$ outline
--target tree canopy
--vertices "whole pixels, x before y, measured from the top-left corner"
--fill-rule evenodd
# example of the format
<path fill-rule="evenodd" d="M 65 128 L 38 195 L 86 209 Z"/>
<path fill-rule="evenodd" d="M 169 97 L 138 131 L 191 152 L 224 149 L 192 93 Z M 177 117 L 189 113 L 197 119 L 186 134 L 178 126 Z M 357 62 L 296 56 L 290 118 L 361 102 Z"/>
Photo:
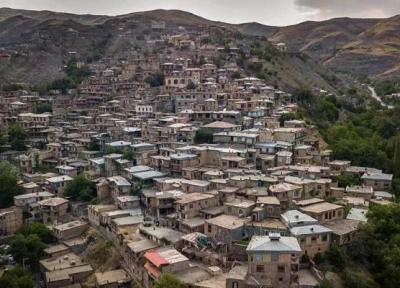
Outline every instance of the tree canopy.
<path fill-rule="evenodd" d="M 19 233 L 14 236 L 11 242 L 11 246 L 10 251 L 16 261 L 21 264 L 25 263 L 29 263 L 31 266 L 38 262 L 41 256 L 43 251 L 46 247 L 46 244 L 40 239 L 38 235 L 32 234 L 25 236 Z"/>
<path fill-rule="evenodd" d="M 2 277 L 0 277 L 0 287 L 15 288 L 32 288 L 33 286 L 32 276 L 25 270 L 18 266 L 10 270 L 6 271 Z"/>
<path fill-rule="evenodd" d="M 397 203 L 392 205 L 372 207 L 368 215 L 368 222 L 364 227 L 360 239 L 360 249 L 353 249 L 357 252 L 356 257 L 370 268 L 375 277 L 376 281 L 383 287 L 400 287 L 400 207 Z"/>
<path fill-rule="evenodd" d="M 51 231 L 47 226 L 42 223 L 35 222 L 20 229 L 18 232 L 26 237 L 30 235 L 37 235 L 43 242 L 48 244 L 53 242 L 55 240 Z"/>
<path fill-rule="evenodd" d="M 33 269 L 35 264 L 39 261 L 43 251 L 47 246 L 46 244 L 51 244 L 54 240 L 54 238 L 51 231 L 44 224 L 40 223 L 32 223 L 20 229 L 16 234 L 11 241 L 10 246 L 11 246 L 10 251 L 16 261 L 21 264 L 30 264 Z"/>
<path fill-rule="evenodd" d="M 51 84 L 48 85 L 47 90 L 60 90 L 64 93 L 66 93 L 68 89 L 74 89 L 84 80 L 91 75 L 91 71 L 87 66 L 83 66 L 79 67 L 78 66 L 75 60 L 68 62 L 64 71 L 67 75 L 63 78 L 54 80 Z"/>
<path fill-rule="evenodd" d="M 211 129 L 205 128 L 201 128 L 197 130 L 195 135 L 194 142 L 197 144 L 208 143 L 212 143 L 213 141 L 213 132 Z"/>
<path fill-rule="evenodd" d="M 352 165 L 373 167 L 381 169 L 388 173 L 394 172 L 396 165 L 394 162 L 395 156 L 395 147 L 399 146 L 398 142 L 400 122 L 400 106 L 393 109 L 382 109 L 382 107 L 374 105 L 372 99 L 368 104 L 365 97 L 358 95 L 359 92 L 355 89 L 351 89 L 351 94 L 346 97 L 338 98 L 334 96 L 317 96 L 307 89 L 299 89 L 292 94 L 299 105 L 298 115 L 311 121 L 317 126 L 324 139 L 333 151 L 333 157 L 336 159 L 344 159 L 352 161 Z M 339 109 L 346 117 L 339 119 Z"/>
<path fill-rule="evenodd" d="M 96 188 L 95 183 L 86 178 L 84 175 L 78 175 L 73 178 L 73 180 L 68 182 L 66 186 L 65 193 L 65 195 L 69 197 L 74 200 L 77 199 L 84 201 L 89 201 L 93 198 L 96 197 Z"/>
<path fill-rule="evenodd" d="M 11 149 L 19 151 L 22 151 L 26 149 L 25 140 L 26 142 L 26 134 L 23 128 L 20 124 L 16 123 L 9 126 L 8 131 L 8 141 L 11 146 Z"/>
<path fill-rule="evenodd" d="M 4 208 L 9 207 L 13 205 L 13 197 L 21 193 L 21 188 L 18 184 L 19 178 L 19 173 L 18 169 L 7 161 L 1 161 L 0 164 L 0 208 Z"/>
<path fill-rule="evenodd" d="M 42 104 L 39 104 L 35 107 L 36 113 L 40 114 L 43 113 L 50 112 L 51 114 L 52 110 L 52 106 L 49 104 L 45 104 L 46 103 Z"/>
<path fill-rule="evenodd" d="M 160 72 L 156 72 L 148 76 L 145 80 L 145 82 L 149 84 L 152 87 L 158 87 L 164 85 L 165 78 L 164 74 Z"/>
<path fill-rule="evenodd" d="M 362 225 L 357 239 L 345 246 L 334 246 L 327 252 L 323 254 L 317 254 L 314 260 L 320 269 L 325 270 L 333 270 L 341 276 L 345 288 L 350 288 L 357 287 L 361 288 L 394 287 L 400 287 L 400 205 L 395 204 L 384 206 L 373 206 L 367 214 L 368 222 Z"/>

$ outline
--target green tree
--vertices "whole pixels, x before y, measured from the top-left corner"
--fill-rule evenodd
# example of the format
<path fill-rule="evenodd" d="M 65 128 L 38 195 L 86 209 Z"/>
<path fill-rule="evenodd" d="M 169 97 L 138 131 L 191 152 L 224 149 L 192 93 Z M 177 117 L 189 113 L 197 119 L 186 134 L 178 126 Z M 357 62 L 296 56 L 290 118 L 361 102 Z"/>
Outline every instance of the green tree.
<path fill-rule="evenodd" d="M 333 246 L 332 248 L 325 253 L 325 257 L 337 270 L 342 271 L 346 268 L 349 261 L 349 258 L 345 251 L 342 247 L 338 246 Z"/>
<path fill-rule="evenodd" d="M 344 188 L 348 186 L 360 185 L 361 184 L 361 180 L 359 176 L 354 174 L 342 174 L 337 177 L 338 182 L 338 186 Z"/>
<path fill-rule="evenodd" d="M 8 133 L 8 140 L 10 145 L 13 150 L 22 151 L 26 149 L 25 143 L 26 139 L 26 135 L 24 130 L 22 126 L 21 125 L 17 123 L 18 124 L 13 124 L 9 126 Z"/>
<path fill-rule="evenodd" d="M 211 129 L 205 128 L 201 128 L 197 130 L 195 136 L 194 141 L 196 144 L 209 143 L 213 143 L 213 132 Z"/>
<path fill-rule="evenodd" d="M 145 82 L 149 84 L 152 87 L 158 87 L 164 85 L 165 79 L 165 78 L 164 74 L 160 72 L 156 72 L 148 76 L 145 80 Z"/>
<path fill-rule="evenodd" d="M 135 154 L 131 149 L 127 148 L 129 149 L 125 149 L 123 155 L 123 159 L 130 160 L 128 161 L 133 161 L 135 157 Z"/>
<path fill-rule="evenodd" d="M 231 77 L 233 80 L 238 79 L 240 79 L 242 76 L 240 72 L 238 71 L 236 71 L 232 73 Z"/>
<path fill-rule="evenodd" d="M 381 284 L 381 287 L 400 287 L 400 227 L 400 205 L 395 204 L 384 206 L 375 206 L 371 208 L 368 214 L 368 222 L 363 227 L 360 237 L 359 236 L 362 249 L 352 249 L 352 253 L 357 253 L 353 258 L 363 262 L 369 267 L 375 278 L 376 282 Z"/>
<path fill-rule="evenodd" d="M 92 140 L 89 145 L 88 148 L 88 150 L 93 151 L 98 151 L 100 150 L 100 146 L 97 141 L 93 140 Z"/>
<path fill-rule="evenodd" d="M 84 80 L 91 75 L 90 69 L 86 66 L 78 67 L 76 60 L 71 60 L 66 66 L 65 70 L 66 76 L 63 78 L 54 80 L 49 86 L 48 84 L 47 90 L 61 90 L 65 94 L 68 89 L 75 89 Z"/>
<path fill-rule="evenodd" d="M 2 152 L 6 150 L 5 144 L 6 145 L 7 143 L 6 136 L 4 132 L 1 129 L 0 131 L 0 152 Z"/>
<path fill-rule="evenodd" d="M 171 274 L 162 274 L 156 281 L 154 285 L 154 288 L 184 288 L 187 286 L 175 276 Z"/>
<path fill-rule="evenodd" d="M 296 115 L 293 113 L 285 113 L 283 114 L 279 117 L 280 126 L 282 126 L 280 127 L 284 126 L 284 122 L 287 121 L 296 119 Z"/>
<path fill-rule="evenodd" d="M 10 251 L 14 258 L 19 264 L 28 263 L 33 267 L 39 260 L 41 256 L 43 251 L 46 247 L 46 244 L 35 234 L 31 234 L 26 237 L 21 233 L 15 235 L 11 242 L 11 246 Z"/>
<path fill-rule="evenodd" d="M 356 271 L 346 270 L 341 276 L 343 283 L 344 288 L 377 288 L 377 284 L 363 275 L 359 275 Z M 385 287 L 387 286 L 382 286 Z"/>
<path fill-rule="evenodd" d="M 395 150 L 393 160 L 393 170 L 394 178 L 396 178 L 400 179 L 400 136 L 397 136 L 395 140 Z"/>
<path fill-rule="evenodd" d="M 32 288 L 33 286 L 32 276 L 25 270 L 18 266 L 14 268 L 5 272 L 4 274 L 0 279 L 0 287 L 9 288 Z"/>
<path fill-rule="evenodd" d="M 39 114 L 49 112 L 51 113 L 52 111 L 52 106 L 50 104 L 42 103 L 44 104 L 39 104 L 37 105 L 35 110 L 37 111 L 35 112 Z"/>
<path fill-rule="evenodd" d="M 18 232 L 26 237 L 30 235 L 37 235 L 43 242 L 48 244 L 53 242 L 55 240 L 51 231 L 47 226 L 42 223 L 35 222 L 35 223 L 30 224 L 20 229 Z"/>
<path fill-rule="evenodd" d="M 332 283 L 329 280 L 325 279 L 316 286 L 314 287 L 317 288 L 332 288 L 334 287 Z"/>
<path fill-rule="evenodd" d="M 74 200 L 78 199 L 84 201 L 89 201 L 93 198 L 96 197 L 96 188 L 95 183 L 86 178 L 84 175 L 78 175 L 73 178 L 73 180 L 68 182 L 65 191 L 65 195 L 69 197 Z"/>
<path fill-rule="evenodd" d="M 7 161 L 1 161 L 0 164 L 0 208 L 4 208 L 9 207 L 13 205 L 14 197 L 22 192 L 20 186 L 18 186 L 19 177 L 20 175 L 18 169 Z"/>
<path fill-rule="evenodd" d="M 19 84 L 6 84 L 2 85 L 2 91 L 7 91 L 5 92 L 13 91 L 17 91 L 23 89 L 23 86 Z"/>

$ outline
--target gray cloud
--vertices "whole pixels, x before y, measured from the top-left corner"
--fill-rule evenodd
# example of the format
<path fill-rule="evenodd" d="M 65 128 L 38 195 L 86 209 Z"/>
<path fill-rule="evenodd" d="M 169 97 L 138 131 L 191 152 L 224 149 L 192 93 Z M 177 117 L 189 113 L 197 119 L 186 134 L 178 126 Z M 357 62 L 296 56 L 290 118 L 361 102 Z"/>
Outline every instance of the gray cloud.
<path fill-rule="evenodd" d="M 340 17 L 345 15 L 351 17 L 389 17 L 400 13 L 400 0 L 295 0 L 295 3 L 302 12 L 307 13 L 314 19 L 323 19 L 335 17 Z"/>

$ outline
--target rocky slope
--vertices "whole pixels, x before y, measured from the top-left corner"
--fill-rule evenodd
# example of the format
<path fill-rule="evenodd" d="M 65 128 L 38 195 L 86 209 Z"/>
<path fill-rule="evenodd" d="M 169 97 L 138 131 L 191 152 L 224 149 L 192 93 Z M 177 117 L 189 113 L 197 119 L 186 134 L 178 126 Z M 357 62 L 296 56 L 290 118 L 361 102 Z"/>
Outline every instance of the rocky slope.
<path fill-rule="evenodd" d="M 244 30 L 243 32 L 261 35 L 268 37 L 272 42 L 284 42 L 290 51 L 299 51 L 304 52 L 335 72 L 356 75 L 365 75 L 371 77 L 383 77 L 396 76 L 400 75 L 399 65 L 400 55 L 400 15 L 386 19 L 362 19 L 340 18 L 319 22 L 306 22 L 273 30 L 268 27 L 263 31 L 260 27 Z"/>
<path fill-rule="evenodd" d="M 342 18 L 319 22 L 306 22 L 286 27 L 275 27 L 254 23 L 246 23 L 236 25 L 208 20 L 190 13 L 176 10 L 158 10 L 132 13 L 114 17 L 98 15 L 79 15 L 46 11 L 34 11 L 0 8 L 0 55 L 14 55 L 10 58 L 0 57 L 0 79 L 6 82 L 20 81 L 32 83 L 54 79 L 62 76 L 62 67 L 70 52 L 77 52 L 86 59 L 101 59 L 101 57 L 118 55 L 119 49 L 125 45 L 136 45 L 135 37 L 149 28 L 144 24 L 154 20 L 162 20 L 171 25 L 180 25 L 193 28 L 197 27 L 212 26 L 240 32 L 250 36 L 263 36 L 274 42 L 285 42 L 290 52 L 300 52 L 310 56 L 312 61 L 301 61 L 297 58 L 289 57 L 282 59 L 286 74 L 277 78 L 287 77 L 289 82 L 298 86 L 307 83 L 306 78 L 318 79 L 320 86 L 325 87 L 331 85 L 324 78 L 332 78 L 331 71 L 349 74 L 367 75 L 373 77 L 386 77 L 400 74 L 400 17 L 385 19 L 356 19 Z M 120 36 L 129 34 L 129 40 Z"/>

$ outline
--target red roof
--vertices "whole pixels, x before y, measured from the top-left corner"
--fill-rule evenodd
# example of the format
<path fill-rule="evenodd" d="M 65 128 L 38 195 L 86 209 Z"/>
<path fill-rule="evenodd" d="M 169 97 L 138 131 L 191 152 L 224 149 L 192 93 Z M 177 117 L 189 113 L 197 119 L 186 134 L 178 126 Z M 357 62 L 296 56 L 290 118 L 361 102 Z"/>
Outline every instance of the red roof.
<path fill-rule="evenodd" d="M 157 268 L 152 265 L 150 264 L 152 263 L 147 262 L 144 266 L 145 269 L 152 277 L 157 278 L 161 275 L 161 273 Z"/>
<path fill-rule="evenodd" d="M 148 250 L 144 255 L 144 257 L 154 265 L 154 266 L 159 267 L 164 264 L 168 264 L 169 262 L 156 251 L 152 250 Z"/>

